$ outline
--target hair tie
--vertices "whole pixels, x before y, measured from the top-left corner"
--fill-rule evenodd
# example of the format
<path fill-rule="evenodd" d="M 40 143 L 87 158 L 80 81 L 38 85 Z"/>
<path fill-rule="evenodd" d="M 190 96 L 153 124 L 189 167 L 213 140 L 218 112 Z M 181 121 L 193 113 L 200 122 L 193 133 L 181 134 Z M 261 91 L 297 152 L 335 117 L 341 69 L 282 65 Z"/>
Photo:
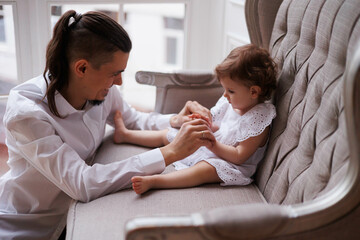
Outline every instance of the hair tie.
<path fill-rule="evenodd" d="M 80 21 L 80 20 L 82 17 L 82 15 L 78 13 L 74 14 L 76 15 L 70 17 L 69 20 L 68 27 L 69 27 L 73 24 L 75 24 Z"/>

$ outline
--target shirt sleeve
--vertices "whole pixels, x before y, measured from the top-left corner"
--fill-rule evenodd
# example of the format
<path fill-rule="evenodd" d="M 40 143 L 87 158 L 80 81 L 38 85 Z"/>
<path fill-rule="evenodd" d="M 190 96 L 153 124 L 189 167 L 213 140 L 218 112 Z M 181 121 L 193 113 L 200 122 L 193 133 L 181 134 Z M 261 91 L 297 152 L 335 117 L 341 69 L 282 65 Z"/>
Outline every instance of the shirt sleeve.
<path fill-rule="evenodd" d="M 113 119 L 115 111 L 117 110 L 121 111 L 122 115 L 125 125 L 128 129 L 145 130 L 159 130 L 164 129 L 170 126 L 170 118 L 175 114 L 161 114 L 154 112 L 149 113 L 139 112 L 124 101 L 118 89 L 113 87 L 108 97 L 111 97 L 112 101 L 111 109 L 109 109 L 109 117 L 107 122 L 112 126 L 114 126 L 114 122 Z"/>
<path fill-rule="evenodd" d="M 11 120 L 7 122 L 7 140 L 12 151 L 22 157 L 50 181 L 72 198 L 76 200 L 87 202 L 104 195 L 129 187 L 131 177 L 137 175 L 146 175 L 158 173 L 164 171 L 165 165 L 161 151 L 157 149 L 129 158 L 125 160 L 104 165 L 96 164 L 89 166 L 80 157 L 75 150 L 71 148 L 68 144 L 64 143 L 51 124 L 46 120 L 42 120 L 35 117 L 28 116 Z"/>

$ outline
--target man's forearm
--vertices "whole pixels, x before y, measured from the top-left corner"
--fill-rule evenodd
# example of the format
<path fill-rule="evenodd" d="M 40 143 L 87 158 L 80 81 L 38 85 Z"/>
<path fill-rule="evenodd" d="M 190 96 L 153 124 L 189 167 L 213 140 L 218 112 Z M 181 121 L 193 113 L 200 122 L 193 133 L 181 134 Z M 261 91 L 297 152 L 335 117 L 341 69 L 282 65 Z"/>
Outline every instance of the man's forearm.
<path fill-rule="evenodd" d="M 173 151 L 174 149 L 168 145 L 166 146 L 160 147 L 160 150 L 164 158 L 165 165 L 167 166 L 179 160 L 180 160 L 177 156 L 176 152 Z"/>

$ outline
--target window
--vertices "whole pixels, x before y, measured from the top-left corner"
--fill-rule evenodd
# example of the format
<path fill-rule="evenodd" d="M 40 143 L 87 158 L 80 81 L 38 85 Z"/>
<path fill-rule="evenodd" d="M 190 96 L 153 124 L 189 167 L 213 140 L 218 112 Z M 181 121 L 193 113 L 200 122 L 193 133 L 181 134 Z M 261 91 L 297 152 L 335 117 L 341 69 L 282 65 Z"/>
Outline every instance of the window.
<path fill-rule="evenodd" d="M 52 5 L 51 8 L 51 23 L 52 29 L 61 16 L 63 14 L 67 11 L 70 10 L 74 10 L 79 13 L 85 13 L 89 11 L 98 11 L 103 13 L 109 16 L 115 20 L 115 21 L 119 22 L 118 13 L 119 9 L 119 5 L 117 4 L 64 4 L 62 5 Z"/>
<path fill-rule="evenodd" d="M 135 73 L 140 70 L 157 71 L 171 71 L 178 70 L 183 68 L 184 34 L 183 25 L 185 14 L 185 4 L 178 3 L 172 4 L 124 4 L 124 11 L 126 15 L 126 19 L 124 26 L 131 38 L 133 43 L 133 48 L 130 55 L 128 66 L 124 74 L 123 92 L 125 100 L 136 106 L 140 106 L 145 110 L 153 110 L 155 103 L 155 97 L 156 91 L 155 87 L 138 84 L 135 80 Z M 168 25 L 164 24 L 164 19 L 176 19 L 182 24 L 181 28 L 176 30 L 177 35 L 170 40 L 168 38 L 171 34 L 172 29 L 168 29 Z M 170 22 L 169 26 L 174 26 Z"/>
<path fill-rule="evenodd" d="M 164 17 L 164 22 L 165 28 L 170 29 L 183 30 L 184 28 L 184 19 L 182 18 L 165 17 Z"/>
<path fill-rule="evenodd" d="M 8 94 L 9 90 L 18 83 L 17 80 L 17 67 L 15 46 L 14 29 L 13 9 L 12 5 L 0 5 L 0 95 Z"/>
<path fill-rule="evenodd" d="M 135 73 L 140 70 L 163 71 L 170 70 L 177 70 L 183 68 L 184 34 L 184 28 L 185 4 L 126 4 L 122 5 L 116 4 L 73 4 L 51 5 L 51 24 L 52 29 L 63 13 L 71 9 L 81 13 L 93 10 L 102 12 L 113 18 L 117 22 L 121 23 L 131 37 L 133 45 L 127 68 L 123 75 L 123 86 L 121 87 L 125 100 L 135 107 L 147 111 L 153 110 L 155 102 L 155 87 L 142 85 L 138 84 L 135 79 Z"/>
<path fill-rule="evenodd" d="M 165 71 L 174 71 L 182 69 L 202 69 L 211 70 L 227 55 L 226 41 L 224 29 L 226 25 L 227 5 L 232 9 L 234 4 L 232 0 L 138 0 L 109 0 L 105 1 L 95 0 L 41 0 L 34 1 L 10 0 L 0 2 L 0 45 L 0 81 L 5 81 L 11 84 L 18 84 L 41 74 L 45 66 L 45 59 L 46 47 L 52 35 L 52 28 L 63 13 L 71 8 L 82 13 L 91 10 L 102 11 L 118 21 L 128 32 L 133 42 L 133 47 L 127 68 L 124 74 L 124 84 L 122 88 L 126 100 L 137 105 L 136 101 L 151 109 L 154 104 L 155 94 L 154 87 L 139 85 L 135 82 L 134 75 L 138 70 Z M 228 21 L 234 28 L 236 24 L 245 25 L 245 21 Z"/>
<path fill-rule="evenodd" d="M 17 70 L 16 57 L 14 35 L 14 27 L 13 10 L 12 5 L 0 5 L 0 176 L 8 170 L 8 167 L 6 163 L 8 157 L 8 153 L 7 148 L 5 144 L 5 130 L 3 124 L 3 117 L 5 112 L 7 99 L 7 95 L 12 87 L 14 87 L 17 83 Z"/>
<path fill-rule="evenodd" d="M 175 66 L 182 62 L 182 50 L 183 49 L 178 46 L 179 42 L 183 42 L 184 34 L 184 18 L 168 17 L 164 17 L 164 33 L 166 37 L 166 60 L 165 62 L 171 66 L 171 65 Z"/>
<path fill-rule="evenodd" d="M 5 42 L 5 31 L 4 16 L 3 7 L 4 6 L 0 5 L 0 42 Z"/>
<path fill-rule="evenodd" d="M 170 64 L 174 64 L 174 66 L 177 62 L 177 58 L 176 56 L 177 50 L 177 39 L 174 37 L 167 37 L 166 42 L 166 48 L 167 46 L 166 55 L 166 63 Z"/>

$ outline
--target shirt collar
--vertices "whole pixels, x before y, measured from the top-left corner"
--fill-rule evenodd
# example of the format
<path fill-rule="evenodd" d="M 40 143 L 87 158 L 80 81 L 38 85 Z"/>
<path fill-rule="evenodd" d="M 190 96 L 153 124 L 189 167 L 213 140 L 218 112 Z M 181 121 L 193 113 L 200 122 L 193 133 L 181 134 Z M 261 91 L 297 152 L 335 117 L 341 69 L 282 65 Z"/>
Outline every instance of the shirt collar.
<path fill-rule="evenodd" d="M 75 113 L 79 112 L 83 112 L 85 110 L 78 110 L 73 107 L 61 94 L 60 92 L 56 91 L 55 96 L 55 101 L 58 112 L 60 115 L 61 116 L 66 116 Z"/>
<path fill-rule="evenodd" d="M 56 107 L 60 116 L 65 117 L 68 115 L 78 112 L 83 112 L 83 110 L 78 110 L 73 107 L 61 94 L 61 93 L 56 90 L 55 93 L 55 99 Z M 46 92 L 46 82 L 44 81 L 42 82 L 43 88 L 43 93 L 45 96 Z M 49 81 L 48 74 L 46 74 L 46 81 L 50 82 Z M 89 104 L 87 102 L 85 108 L 83 109 L 87 109 Z M 44 101 L 48 104 L 47 98 L 45 98 Z"/>

